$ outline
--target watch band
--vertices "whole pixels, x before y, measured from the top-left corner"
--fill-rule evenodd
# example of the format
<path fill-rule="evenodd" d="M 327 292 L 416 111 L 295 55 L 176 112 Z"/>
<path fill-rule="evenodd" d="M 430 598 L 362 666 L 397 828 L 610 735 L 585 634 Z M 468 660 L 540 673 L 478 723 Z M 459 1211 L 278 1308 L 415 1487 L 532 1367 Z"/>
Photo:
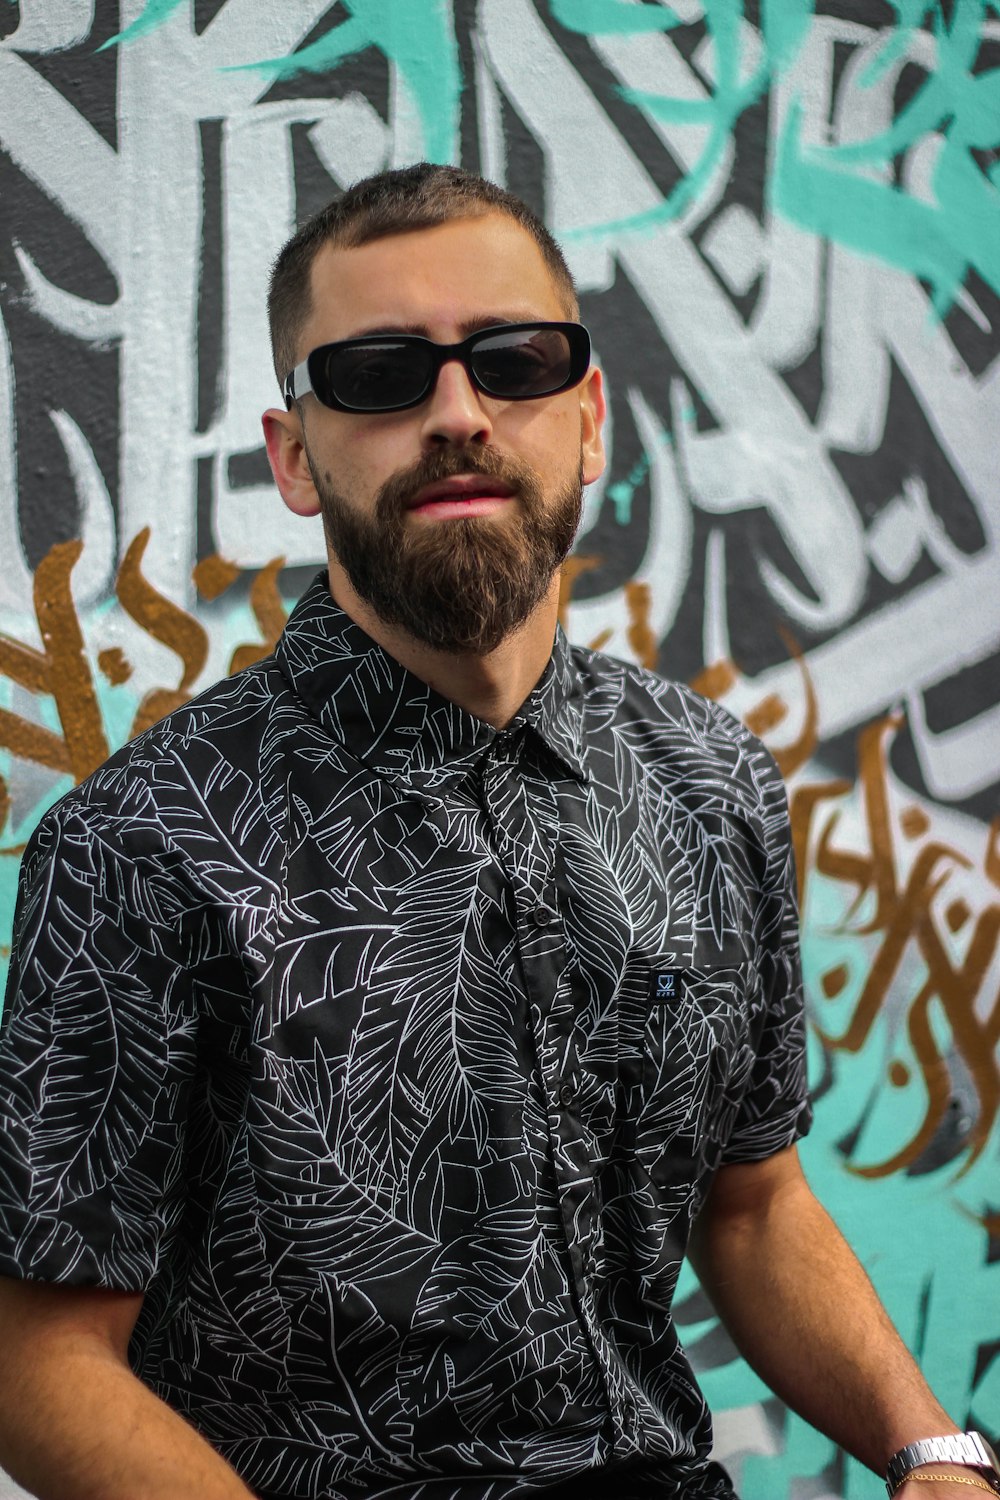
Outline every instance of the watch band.
<path fill-rule="evenodd" d="M 1000 1461 L 984 1437 L 978 1432 L 971 1431 L 967 1433 L 921 1439 L 905 1446 L 893 1455 L 887 1467 L 886 1485 L 889 1496 L 893 1495 L 908 1475 L 916 1468 L 931 1463 L 946 1463 L 979 1471 L 1000 1495 Z"/>

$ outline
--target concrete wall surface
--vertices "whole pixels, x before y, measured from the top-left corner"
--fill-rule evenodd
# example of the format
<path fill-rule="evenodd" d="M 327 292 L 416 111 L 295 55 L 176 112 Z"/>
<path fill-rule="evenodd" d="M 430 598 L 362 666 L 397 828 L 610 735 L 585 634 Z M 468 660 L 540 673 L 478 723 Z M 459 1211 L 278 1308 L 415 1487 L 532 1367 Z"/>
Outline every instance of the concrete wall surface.
<path fill-rule="evenodd" d="M 269 649 L 292 602 L 324 557 L 319 523 L 289 523 L 266 470 L 258 414 L 276 400 L 263 309 L 268 264 L 297 221 L 359 175 L 427 157 L 476 168 L 529 199 L 565 246 L 611 396 L 608 476 L 589 492 L 563 603 L 570 637 L 691 682 L 738 713 L 774 749 L 787 780 L 800 873 L 816 1123 L 802 1153 L 812 1182 L 853 1243 L 904 1336 L 954 1417 L 990 1431 L 1000 1411 L 1000 199 L 1000 10 L 984 1 L 797 0 L 759 7 L 750 0 L 158 0 L 9 0 L 0 6 L 0 573 L 0 889 L 0 961 L 7 958 L 19 852 L 42 811 L 157 711 Z M 746 1500 L 877 1495 L 878 1483 L 778 1403 L 738 1358 L 686 1274 L 676 1310 Z M 144 579 L 145 612 L 124 607 L 122 578 Z"/>

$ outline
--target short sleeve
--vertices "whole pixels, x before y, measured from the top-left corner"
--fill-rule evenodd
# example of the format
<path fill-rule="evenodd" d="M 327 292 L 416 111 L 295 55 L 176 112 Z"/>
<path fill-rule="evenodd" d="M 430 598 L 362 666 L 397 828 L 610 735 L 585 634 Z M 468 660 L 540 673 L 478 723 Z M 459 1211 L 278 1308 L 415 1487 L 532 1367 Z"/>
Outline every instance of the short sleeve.
<path fill-rule="evenodd" d="M 770 752 L 741 725 L 740 732 L 756 805 L 754 813 L 765 855 L 763 887 L 758 893 L 754 954 L 759 1006 L 754 1032 L 753 1061 L 738 1113 L 722 1157 L 724 1163 L 759 1161 L 793 1144 L 808 1132 L 812 1119 L 806 1068 L 806 1030 L 795 873 L 785 785 Z"/>
<path fill-rule="evenodd" d="M 184 1208 L 184 1123 L 195 1058 L 195 1028 L 179 936 L 176 879 L 164 850 L 129 850 L 127 820 L 99 813 L 72 794 L 43 820 L 28 846 L 21 871 L 10 972 L 0 1037 L 0 1273 L 20 1278 L 143 1291 L 155 1273 L 162 1241 Z"/>

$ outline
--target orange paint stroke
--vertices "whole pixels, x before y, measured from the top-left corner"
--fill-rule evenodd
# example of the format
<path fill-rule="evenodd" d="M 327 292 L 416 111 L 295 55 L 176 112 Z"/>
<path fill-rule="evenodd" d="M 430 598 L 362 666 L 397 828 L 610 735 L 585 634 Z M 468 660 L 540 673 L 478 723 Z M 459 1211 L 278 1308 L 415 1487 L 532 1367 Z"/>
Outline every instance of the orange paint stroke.
<path fill-rule="evenodd" d="M 558 622 L 565 630 L 568 615 L 568 611 L 577 579 L 581 574 L 599 568 L 604 560 L 601 556 L 571 554 L 563 563 L 560 578 L 558 613 Z"/>
<path fill-rule="evenodd" d="M 930 829 L 930 820 L 925 810 L 915 804 L 903 810 L 899 818 L 900 827 L 905 837 L 911 840 L 920 837 Z"/>
<path fill-rule="evenodd" d="M 884 742 L 890 731 L 894 732 L 902 722 L 901 715 L 889 715 L 867 726 L 861 731 L 858 741 L 859 780 L 862 790 L 870 852 L 868 856 L 834 848 L 832 840 L 840 815 L 834 811 L 821 833 L 816 856 L 816 869 L 824 876 L 857 886 L 857 892 L 844 918 L 845 924 L 850 923 L 867 892 L 874 889 L 876 897 L 876 909 L 870 921 L 851 930 L 860 934 L 883 930 L 889 925 L 897 900 L 897 877 L 886 781 L 887 754 Z"/>
<path fill-rule="evenodd" d="M 739 674 L 733 662 L 726 658 L 707 665 L 688 683 L 692 690 L 707 698 L 720 699 L 736 684 Z"/>
<path fill-rule="evenodd" d="M 919 853 L 901 897 L 893 902 L 893 908 L 885 925 L 883 941 L 869 972 L 846 1030 L 838 1037 L 817 1025 L 817 1032 L 823 1042 L 833 1049 L 856 1053 L 863 1047 L 882 1007 L 907 945 L 914 937 L 923 921 L 929 919 L 930 903 L 947 880 L 955 863 L 970 868 L 972 863 L 954 849 L 933 842 Z M 940 867 L 946 860 L 950 867 L 941 874 Z"/>
<path fill-rule="evenodd" d="M 797 874 L 799 911 L 804 913 L 808 870 L 808 854 L 811 829 L 816 810 L 822 802 L 844 795 L 852 790 L 852 783 L 844 778 L 794 788 L 790 798 L 790 821 L 793 850 Z M 836 822 L 836 814 L 830 822 Z"/>
<path fill-rule="evenodd" d="M 779 632 L 792 660 L 796 663 L 802 684 L 805 701 L 805 715 L 801 732 L 791 744 L 781 747 L 769 746 L 781 773 L 787 780 L 813 756 L 819 740 L 819 714 L 816 693 L 803 653 L 794 638 L 781 627 Z"/>
<path fill-rule="evenodd" d="M 876 1165 L 856 1166 L 848 1161 L 846 1169 L 856 1176 L 869 1179 L 879 1178 L 903 1170 L 918 1158 L 930 1145 L 944 1116 L 950 1096 L 950 1076 L 945 1062 L 938 1051 L 930 1022 L 929 1008 L 935 992 L 929 979 L 922 987 L 910 1009 L 907 1028 L 913 1050 L 919 1058 L 928 1096 L 927 1110 L 919 1128 L 905 1147 L 888 1160 Z"/>
<path fill-rule="evenodd" d="M 955 1046 L 972 1078 L 979 1104 L 977 1118 L 966 1143 L 969 1155 L 958 1176 L 968 1171 L 985 1148 L 1000 1110 L 1000 1066 L 995 1049 L 1000 1038 L 1000 996 L 985 1022 L 977 1016 L 975 1003 L 979 986 L 1000 941 L 1000 905 L 981 913 L 963 963 L 953 966 L 927 910 L 917 929 L 917 940 L 929 974 L 911 1008 L 907 1024 L 911 1045 L 920 1065 L 928 1096 L 928 1106 L 922 1125 L 906 1147 L 882 1164 L 852 1169 L 862 1176 L 875 1177 L 906 1169 L 927 1148 L 942 1120 L 950 1097 L 950 1076 L 934 1040 L 929 1015 L 931 1003 L 937 1000 L 943 1008 Z"/>
<path fill-rule="evenodd" d="M 200 622 L 156 590 L 142 574 L 141 563 L 150 538 L 150 528 L 146 527 L 136 535 L 123 558 L 116 582 L 116 593 L 123 607 L 136 623 L 181 658 L 183 669 L 177 688 L 151 689 L 144 697 L 138 707 L 130 733 L 137 734 L 186 701 L 207 660 L 209 645 L 208 636 Z"/>
<path fill-rule="evenodd" d="M 984 862 L 984 870 L 993 885 L 1000 888 L 1000 814 L 991 821 L 988 833 Z"/>
<path fill-rule="evenodd" d="M 29 692 L 53 696 L 62 730 L 62 736 L 4 710 L 0 710 L 0 748 L 59 772 L 68 773 L 79 783 L 107 758 L 109 751 L 92 675 L 70 587 L 71 572 L 82 552 L 82 542 L 76 540 L 54 545 L 39 564 L 33 579 L 33 602 L 44 649 L 40 651 L 6 637 L 0 637 L 0 670 Z"/>
<path fill-rule="evenodd" d="M 287 614 L 278 587 L 278 578 L 285 563 L 285 557 L 276 557 L 268 562 L 257 574 L 251 583 L 249 594 L 251 608 L 261 631 L 263 644 L 250 643 L 238 646 L 233 650 L 228 673 L 232 674 L 266 657 L 272 653 L 287 621 Z"/>
<path fill-rule="evenodd" d="M 218 554 L 211 554 L 198 562 L 192 569 L 192 578 L 201 597 L 208 601 L 215 600 L 237 580 L 241 571 L 238 565 L 223 558 Z"/>
<path fill-rule="evenodd" d="M 659 645 L 656 636 L 649 623 L 652 598 L 649 583 L 632 581 L 624 585 L 624 597 L 629 620 L 626 637 L 637 661 L 648 670 L 654 670 L 658 661 Z"/>
<path fill-rule="evenodd" d="M 901 714 L 887 716 L 864 729 L 859 736 L 858 747 L 859 776 L 864 798 L 865 813 L 872 856 L 872 870 L 876 901 L 876 910 L 869 930 L 876 930 L 887 925 L 897 900 L 897 875 L 887 786 L 888 740 L 904 722 Z"/>
<path fill-rule="evenodd" d="M 747 712 L 744 717 L 744 724 L 754 734 L 761 738 L 771 729 L 776 727 L 788 717 L 788 706 L 778 694 L 769 694 L 755 707 Z"/>
<path fill-rule="evenodd" d="M 113 685 L 120 685 L 129 680 L 133 672 L 133 668 L 119 647 L 110 647 L 100 651 L 98 655 L 98 664 L 107 681 Z"/>

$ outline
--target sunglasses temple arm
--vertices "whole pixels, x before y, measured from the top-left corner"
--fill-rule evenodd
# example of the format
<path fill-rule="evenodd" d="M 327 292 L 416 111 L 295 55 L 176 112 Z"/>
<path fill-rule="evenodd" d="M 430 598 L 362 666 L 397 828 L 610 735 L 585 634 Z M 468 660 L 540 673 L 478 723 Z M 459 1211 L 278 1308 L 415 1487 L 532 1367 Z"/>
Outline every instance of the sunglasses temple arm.
<path fill-rule="evenodd" d="M 294 401 L 313 391 L 313 387 L 309 376 L 308 358 L 294 368 L 285 379 L 283 391 L 286 408 L 291 409 Z"/>

